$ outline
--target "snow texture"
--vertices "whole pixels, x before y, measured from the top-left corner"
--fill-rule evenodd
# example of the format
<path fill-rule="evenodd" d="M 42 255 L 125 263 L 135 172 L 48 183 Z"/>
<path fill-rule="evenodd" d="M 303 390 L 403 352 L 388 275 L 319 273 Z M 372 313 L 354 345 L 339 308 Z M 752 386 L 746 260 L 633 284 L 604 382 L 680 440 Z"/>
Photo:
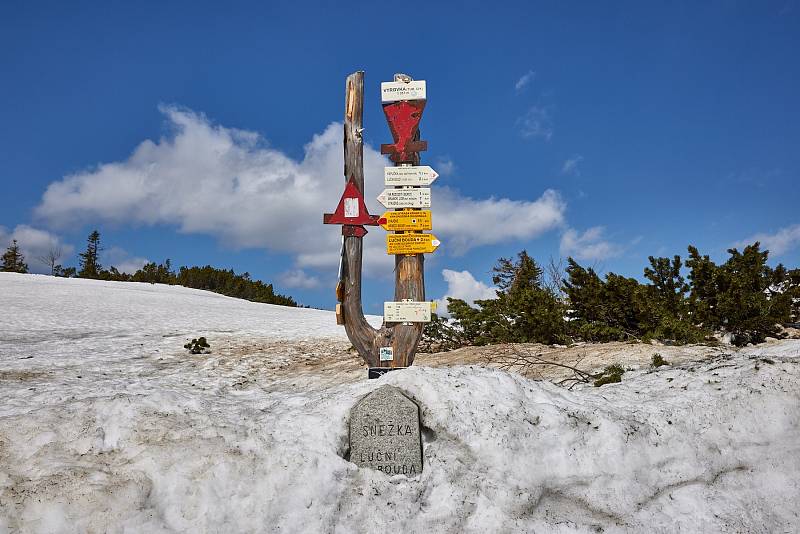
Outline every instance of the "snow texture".
<path fill-rule="evenodd" d="M 800 341 L 781 341 L 655 370 L 643 368 L 625 373 L 623 383 L 569 390 L 500 370 L 473 366 L 442 368 L 413 367 L 371 381 L 332 370 L 292 374 L 280 373 L 280 366 L 305 357 L 296 347 L 336 346 L 345 351 L 347 343 L 331 312 L 256 304 L 184 288 L 0 273 L 0 532 L 66 533 L 71 532 L 412 532 L 798 532 L 800 492 Z M 361 397 L 385 383 L 399 387 L 422 406 L 424 472 L 414 479 L 359 468 L 346 460 L 349 410 Z M 191 356 L 182 346 L 188 339 L 202 335 L 209 339 L 213 354 Z M 218 354 L 214 347 L 233 341 L 254 347 L 249 354 Z M 254 360 L 270 363 L 254 368 Z"/>

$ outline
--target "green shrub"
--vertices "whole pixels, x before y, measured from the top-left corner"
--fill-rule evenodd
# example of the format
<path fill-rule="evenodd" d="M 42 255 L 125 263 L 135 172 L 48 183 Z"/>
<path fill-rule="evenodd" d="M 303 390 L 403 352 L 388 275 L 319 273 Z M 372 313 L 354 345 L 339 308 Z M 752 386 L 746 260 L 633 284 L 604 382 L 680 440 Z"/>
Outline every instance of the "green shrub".
<path fill-rule="evenodd" d="M 207 341 L 205 337 L 200 337 L 196 339 L 193 339 L 188 343 L 184 345 L 184 348 L 188 349 L 192 354 L 210 353 L 210 346 Z"/>
<path fill-rule="evenodd" d="M 626 372 L 619 364 L 613 364 L 606 367 L 596 380 L 594 382 L 594 387 L 599 387 L 611 383 L 618 383 L 622 381 L 622 375 Z"/>
<path fill-rule="evenodd" d="M 655 368 L 666 365 L 670 365 L 668 364 L 670 363 L 663 359 L 663 357 L 658 353 L 656 353 L 652 356 L 651 365 L 654 369 Z"/>

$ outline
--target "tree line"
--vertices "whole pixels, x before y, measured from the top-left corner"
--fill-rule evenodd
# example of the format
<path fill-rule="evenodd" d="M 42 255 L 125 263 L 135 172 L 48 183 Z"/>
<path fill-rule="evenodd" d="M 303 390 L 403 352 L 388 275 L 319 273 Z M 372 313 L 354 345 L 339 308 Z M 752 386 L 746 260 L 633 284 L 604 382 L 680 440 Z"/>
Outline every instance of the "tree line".
<path fill-rule="evenodd" d="M 141 282 L 167 284 L 206 290 L 229 296 L 257 302 L 296 307 L 297 303 L 292 297 L 275 293 L 273 286 L 258 280 L 253 280 L 248 272 L 237 274 L 232 270 L 219 269 L 208 265 L 201 267 L 180 267 L 177 272 L 173 271 L 169 258 L 161 265 L 151 261 L 132 274 L 122 273 L 114 265 L 105 270 L 100 262 L 99 254 L 102 250 L 100 243 L 100 234 L 96 229 L 88 236 L 86 249 L 79 254 L 79 267 L 64 267 L 57 263 L 62 254 L 60 248 L 52 247 L 50 251 L 38 259 L 50 267 L 52 275 L 57 276 L 128 282 Z M 28 273 L 28 266 L 16 240 L 14 240 L 3 255 L 0 271 L 24 273 Z"/>
<path fill-rule="evenodd" d="M 734 248 L 728 250 L 729 257 L 723 264 L 717 264 L 690 245 L 687 259 L 649 256 L 649 264 L 644 270 L 645 283 L 611 272 L 602 277 L 592 268 L 583 266 L 569 257 L 564 268 L 551 262 L 547 271 L 523 250 L 516 259 L 500 258 L 492 271 L 497 298 L 475 301 L 474 307 L 460 299 L 448 298 L 449 320 L 436 316 L 426 325 L 423 347 L 428 350 L 444 350 L 467 345 L 534 342 L 549 344 L 566 344 L 577 341 L 647 341 L 653 339 L 679 344 L 713 341 L 715 334 L 727 335 L 735 345 L 763 342 L 767 336 L 779 337 L 784 324 L 800 322 L 800 269 L 788 269 L 780 264 L 773 268 L 767 265 L 768 253 L 756 242 L 740 251 Z"/>

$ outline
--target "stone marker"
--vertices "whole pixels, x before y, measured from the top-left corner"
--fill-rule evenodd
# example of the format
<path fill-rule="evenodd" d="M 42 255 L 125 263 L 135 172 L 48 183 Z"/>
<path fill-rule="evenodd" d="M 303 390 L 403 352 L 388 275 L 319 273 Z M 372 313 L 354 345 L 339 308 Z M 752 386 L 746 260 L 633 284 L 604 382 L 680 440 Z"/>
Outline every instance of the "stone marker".
<path fill-rule="evenodd" d="M 367 467 L 378 470 L 390 475 L 403 474 L 410 477 L 420 474 L 422 470 L 422 453 L 419 408 L 417 404 L 395 387 L 386 385 L 374 391 L 359 401 L 351 410 L 350 427 L 350 461 L 361 467 Z"/>

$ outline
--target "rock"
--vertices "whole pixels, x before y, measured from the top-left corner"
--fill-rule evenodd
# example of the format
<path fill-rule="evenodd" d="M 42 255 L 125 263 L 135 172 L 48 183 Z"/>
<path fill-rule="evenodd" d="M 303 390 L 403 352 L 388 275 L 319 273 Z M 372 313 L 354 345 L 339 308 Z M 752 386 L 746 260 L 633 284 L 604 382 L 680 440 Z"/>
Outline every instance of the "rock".
<path fill-rule="evenodd" d="M 350 428 L 350 461 L 361 467 L 366 467 L 378 470 L 390 475 L 402 474 L 411 477 L 422 473 L 422 450 L 420 428 L 420 413 L 419 406 L 396 387 L 386 385 L 379 388 L 363 398 L 351 409 Z"/>

